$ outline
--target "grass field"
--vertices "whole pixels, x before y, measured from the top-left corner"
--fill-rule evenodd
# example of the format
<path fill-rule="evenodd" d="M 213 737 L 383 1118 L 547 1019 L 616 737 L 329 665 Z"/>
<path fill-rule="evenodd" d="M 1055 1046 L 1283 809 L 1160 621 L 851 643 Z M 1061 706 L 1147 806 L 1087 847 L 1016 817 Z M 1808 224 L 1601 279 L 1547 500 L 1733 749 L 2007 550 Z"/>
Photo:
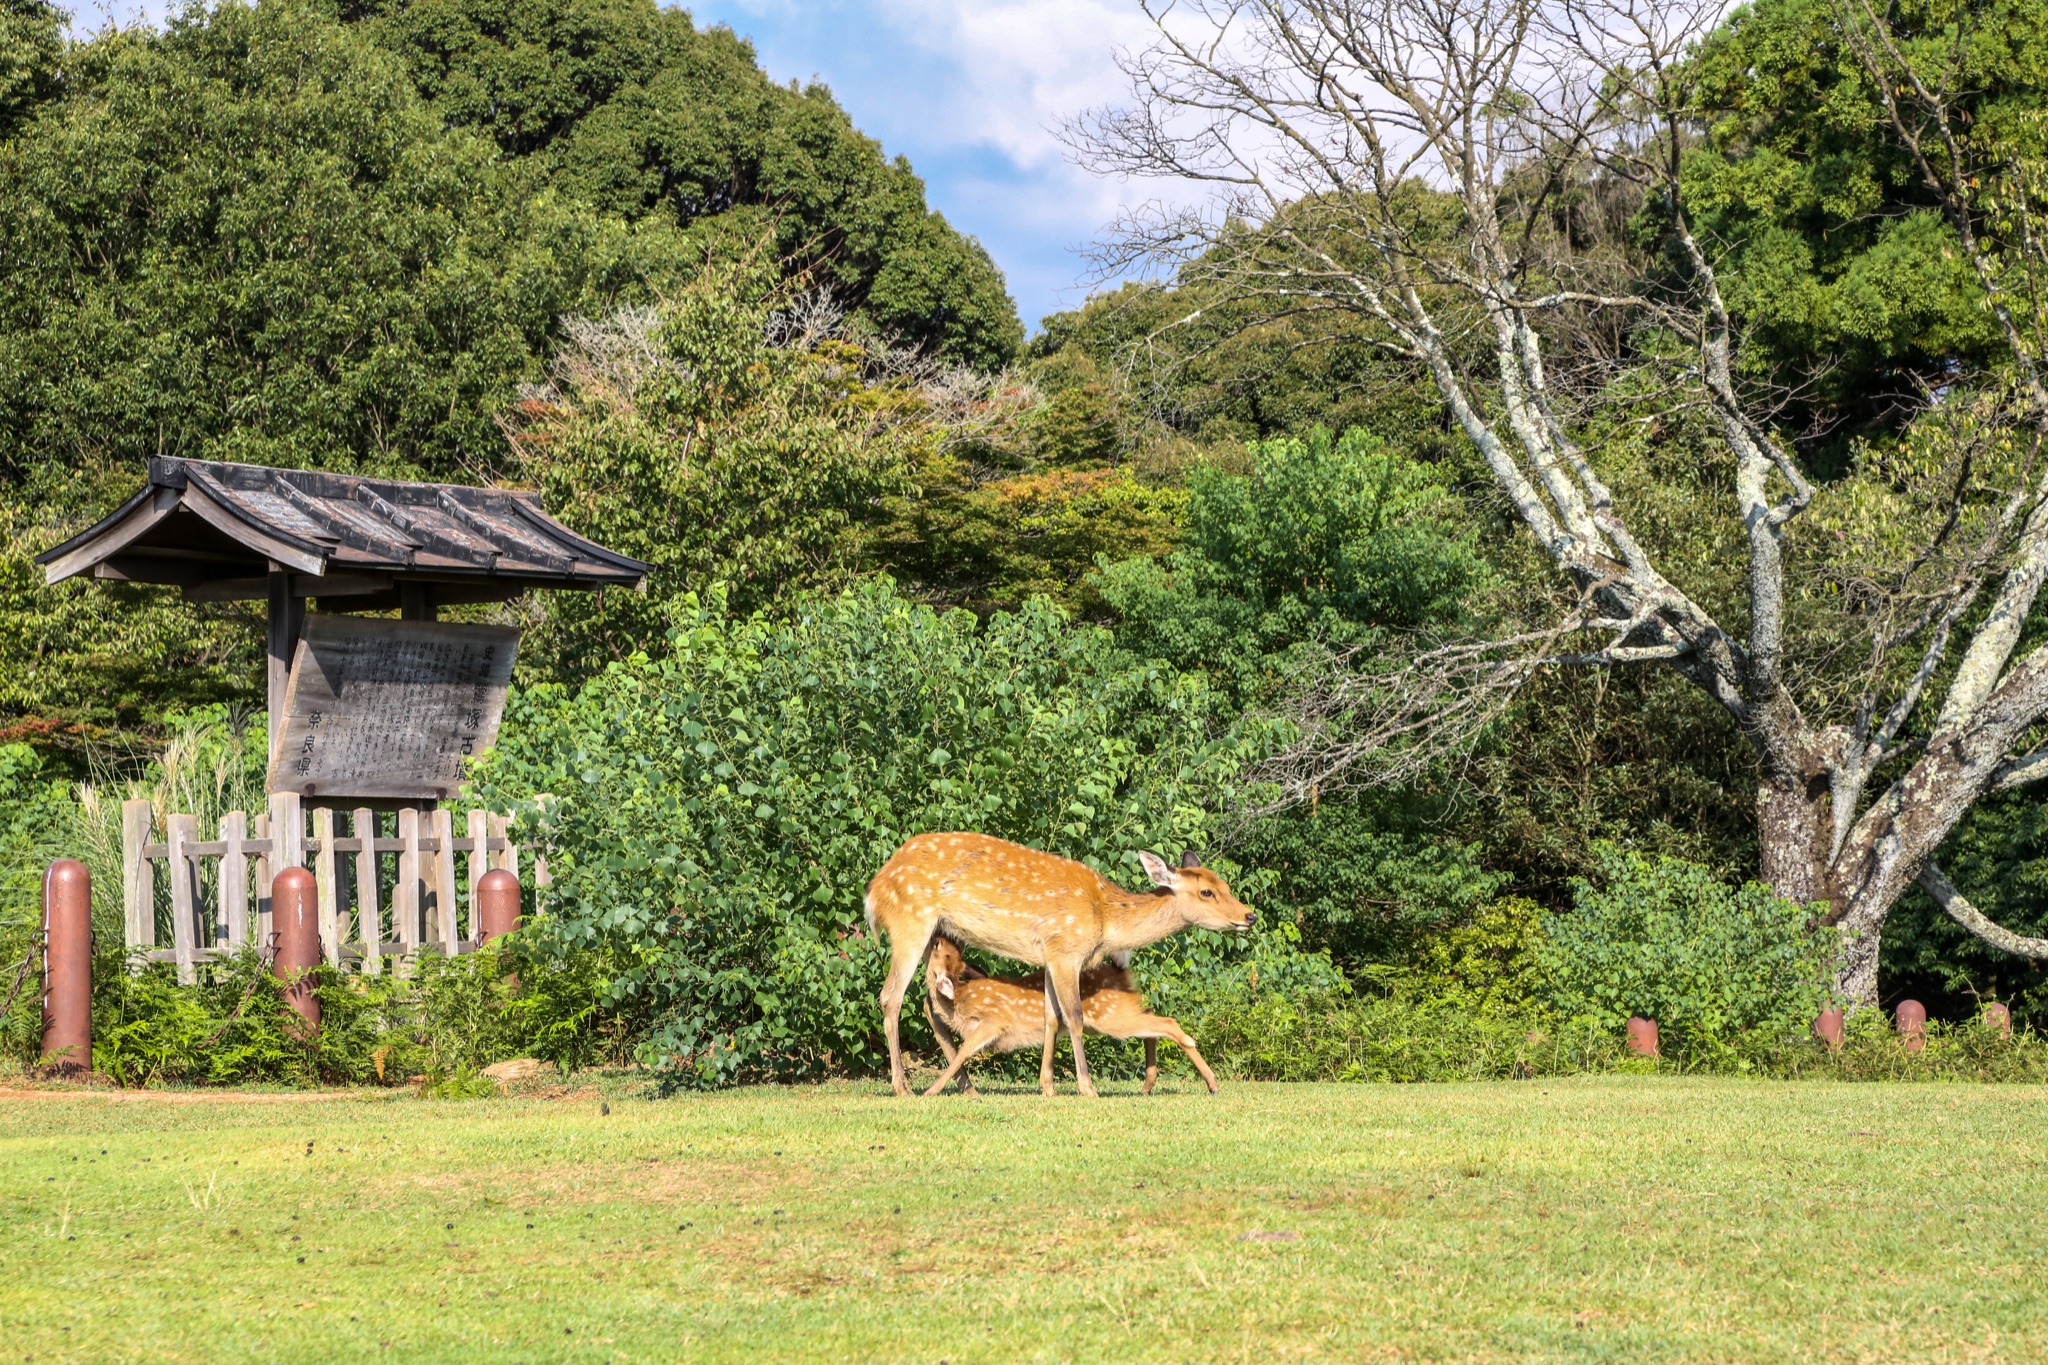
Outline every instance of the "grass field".
<path fill-rule="evenodd" d="M 2037 1087 L 1861 1086 L 1610 1077 L 1441 1087 L 1227 1085 L 1223 1096 L 1114 1094 L 1097 1104 L 1025 1094 L 904 1102 L 854 1084 L 645 1100 L 428 1101 L 385 1096 L 287 1102 L 0 1096 L 0 1360 L 905 1361 L 909 1362 L 1390 1360 L 1757 1361 L 2048 1361 L 2048 1093 Z"/>

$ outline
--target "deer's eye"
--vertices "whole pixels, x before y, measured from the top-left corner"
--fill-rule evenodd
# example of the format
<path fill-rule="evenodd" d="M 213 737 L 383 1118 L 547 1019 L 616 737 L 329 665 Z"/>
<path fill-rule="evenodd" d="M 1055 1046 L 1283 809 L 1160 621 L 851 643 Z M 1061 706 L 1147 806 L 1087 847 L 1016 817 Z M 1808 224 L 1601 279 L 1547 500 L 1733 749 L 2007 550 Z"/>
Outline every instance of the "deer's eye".
<path fill-rule="evenodd" d="M 1200 893 L 1201 897 L 1207 899 L 1214 899 L 1214 895 L 1213 891 L 1205 888 Z"/>

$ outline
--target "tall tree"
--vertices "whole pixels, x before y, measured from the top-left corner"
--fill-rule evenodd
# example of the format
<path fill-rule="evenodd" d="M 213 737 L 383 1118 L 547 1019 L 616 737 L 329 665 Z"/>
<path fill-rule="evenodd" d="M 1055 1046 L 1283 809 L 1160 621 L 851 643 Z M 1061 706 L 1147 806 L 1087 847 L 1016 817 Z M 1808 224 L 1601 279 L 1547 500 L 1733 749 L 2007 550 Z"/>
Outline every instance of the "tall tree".
<path fill-rule="evenodd" d="M 2048 407 L 2035 374 L 2036 314 L 2020 307 L 2038 267 L 2036 156 L 2024 136 L 2001 142 L 1965 130 L 1954 98 L 1996 28 L 2006 49 L 2025 50 L 2026 24 L 1993 8 L 1956 4 L 1901 17 L 1846 0 L 1833 13 L 1850 86 L 1909 152 L 1992 307 L 2017 382 L 1952 397 L 1928 424 L 1916 455 L 1819 489 L 1745 369 L 1744 320 L 1730 310 L 1714 243 L 1699 237 L 1680 171 L 1703 120 L 1686 61 L 1718 11 L 1637 0 L 1217 0 L 1177 5 L 1141 0 L 1159 37 L 1126 59 L 1135 102 L 1072 124 L 1073 143 L 1100 169 L 1202 182 L 1217 191 L 1210 211 L 1133 217 L 1117 238 L 1118 261 L 1204 259 L 1237 296 L 1298 317 L 1321 314 L 1374 328 L 1383 346 L 1420 367 L 1569 594 L 1562 616 L 1529 635 L 1422 657 L 1403 679 L 1386 736 L 1411 735 L 1418 704 L 1471 720 L 1493 714 L 1469 698 L 1545 665 L 1653 665 L 1673 669 L 1728 714 L 1758 762 L 1757 831 L 1764 877 L 1785 897 L 1820 903 L 1842 934 L 1838 989 L 1854 1002 L 1873 1003 L 1884 918 L 1916 879 L 1971 931 L 2009 951 L 2048 956 L 2048 942 L 2007 934 L 1975 912 L 1933 861 L 1941 842 L 1982 795 L 2048 773 L 2029 741 L 2048 708 L 2048 648 L 2019 649 L 2048 560 L 2048 484 L 2037 458 Z M 1670 268 L 1660 283 L 1619 251 L 1583 250 L 1569 201 L 1611 193 L 1638 203 Z M 1704 514 L 1703 554 L 1660 554 L 1650 533 L 1682 506 Z M 1644 464 L 1627 430 L 1641 418 L 1677 428 L 1681 457 Z"/>
<path fill-rule="evenodd" d="M 762 71 L 750 46 L 725 27 L 698 30 L 684 9 L 658 7 L 653 0 L 363 0 L 344 9 L 405 62 L 426 99 L 448 125 L 477 130 L 561 191 L 618 218 L 706 226 L 746 247 L 769 225 L 784 255 L 883 331 L 960 363 L 993 369 L 1010 360 L 1023 331 L 997 269 L 984 250 L 927 207 L 923 184 L 903 158 L 887 159 L 878 143 L 860 134 L 824 86 L 779 86 Z"/>

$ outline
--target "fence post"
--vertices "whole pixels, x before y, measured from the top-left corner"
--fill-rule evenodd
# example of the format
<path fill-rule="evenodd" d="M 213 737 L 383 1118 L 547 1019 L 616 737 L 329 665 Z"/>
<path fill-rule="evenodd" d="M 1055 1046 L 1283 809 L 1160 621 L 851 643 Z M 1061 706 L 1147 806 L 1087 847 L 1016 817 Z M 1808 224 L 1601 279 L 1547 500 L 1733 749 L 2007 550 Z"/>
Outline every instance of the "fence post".
<path fill-rule="evenodd" d="M 273 870 L 282 866 L 270 853 L 261 853 L 254 856 L 254 880 L 256 896 L 255 934 L 259 951 L 267 951 L 271 942 L 272 920 Z M 263 841 L 266 848 L 270 848 L 271 826 L 268 812 L 255 815 L 253 823 L 255 838 Z"/>
<path fill-rule="evenodd" d="M 470 846 L 469 858 L 465 868 L 468 894 L 468 918 L 469 938 L 480 945 L 484 937 L 479 897 L 479 888 L 482 876 L 489 865 L 487 848 L 488 832 L 486 813 L 480 810 L 471 810 L 466 813 L 466 832 Z"/>
<path fill-rule="evenodd" d="M 1658 1026 L 1656 1021 L 1638 1016 L 1631 1016 L 1627 1024 L 1627 1045 L 1630 1051 L 1642 1056 L 1655 1058 L 1660 1056 Z"/>
<path fill-rule="evenodd" d="M 478 914 L 476 935 L 479 946 L 492 939 L 516 931 L 520 924 L 521 901 L 521 887 L 516 877 L 502 869 L 493 869 L 483 875 L 478 884 L 477 898 Z"/>
<path fill-rule="evenodd" d="M 196 984 L 196 965 L 199 949 L 197 915 L 197 861 L 189 852 L 189 845 L 198 842 L 197 815 L 173 814 L 167 817 L 167 872 L 171 880 L 172 935 L 179 982 L 183 985 Z"/>
<path fill-rule="evenodd" d="M 322 1011 L 308 975 L 321 959 L 317 889 L 312 872 L 295 865 L 280 871 L 273 883 L 273 917 L 277 942 L 271 969 L 277 980 L 289 983 L 285 998 L 303 1021 L 302 1036 L 310 1039 L 318 1033 Z"/>
<path fill-rule="evenodd" d="M 222 815 L 218 823 L 219 837 L 224 846 L 219 868 L 218 891 L 221 918 L 225 925 L 230 948 L 240 949 L 250 945 L 248 863 L 245 845 L 249 820 L 246 813 L 237 811 Z"/>
<path fill-rule="evenodd" d="M 317 805 L 312 812 L 314 832 L 320 846 L 313 857 L 318 903 L 318 922 L 323 953 L 330 965 L 339 966 L 341 930 L 338 896 L 335 813 L 331 807 Z"/>
<path fill-rule="evenodd" d="M 396 931 L 402 954 L 410 955 L 417 951 L 421 940 L 421 882 L 419 812 L 416 807 L 404 807 L 397 812 L 397 827 L 401 847 L 398 857 L 398 873 L 393 895 L 393 908 Z"/>
<path fill-rule="evenodd" d="M 126 949 L 152 949 L 155 945 L 154 863 L 141 851 L 149 843 L 154 821 L 153 803 L 145 798 L 122 802 L 123 848 L 123 888 Z"/>
<path fill-rule="evenodd" d="M 453 811 L 441 806 L 429 814 L 430 829 L 438 847 L 432 862 L 437 934 L 447 955 L 454 956 L 460 952 L 459 924 L 457 916 Z"/>
<path fill-rule="evenodd" d="M 279 792 L 270 795 L 268 802 L 272 843 L 272 868 L 280 874 L 285 868 L 304 865 L 304 849 L 305 833 L 303 808 L 300 795 L 295 792 Z"/>
<path fill-rule="evenodd" d="M 1835 1007 L 1821 1011 L 1813 1025 L 1813 1033 L 1822 1040 L 1831 1052 L 1839 1052 L 1845 1044 L 1844 1013 Z"/>
<path fill-rule="evenodd" d="M 493 869 L 506 870 L 517 879 L 519 873 L 517 849 L 512 846 L 510 837 L 511 821 L 510 816 L 486 813 L 487 836 L 491 839 L 503 840 L 505 847 L 491 853 L 488 866 Z"/>
<path fill-rule="evenodd" d="M 1927 1018 L 1925 1007 L 1920 1002 L 1908 999 L 1900 1002 L 1895 1011 L 1896 1026 L 1908 1051 L 1919 1051 L 1925 1047 L 1925 1026 Z"/>
<path fill-rule="evenodd" d="M 356 856 L 355 888 L 357 904 L 357 922 L 363 947 L 363 972 L 374 975 L 381 971 L 382 917 L 379 902 L 378 870 L 379 864 L 376 848 L 377 820 L 375 813 L 366 807 L 354 810 L 353 825 L 360 847 Z"/>
<path fill-rule="evenodd" d="M 68 1076 L 91 1072 L 91 907 L 90 872 L 80 861 L 61 858 L 47 868 L 44 883 L 44 980 L 41 1055 L 45 1064 Z"/>

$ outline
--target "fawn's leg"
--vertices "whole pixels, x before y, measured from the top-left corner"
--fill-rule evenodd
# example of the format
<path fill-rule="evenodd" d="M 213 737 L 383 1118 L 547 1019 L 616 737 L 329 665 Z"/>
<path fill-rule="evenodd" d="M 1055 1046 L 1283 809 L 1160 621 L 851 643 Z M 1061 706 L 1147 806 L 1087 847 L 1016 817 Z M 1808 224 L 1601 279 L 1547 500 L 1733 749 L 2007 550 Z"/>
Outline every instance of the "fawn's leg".
<path fill-rule="evenodd" d="M 1143 1040 L 1145 1053 L 1145 1077 L 1141 1092 L 1144 1096 L 1151 1094 L 1157 1077 L 1157 1039 L 1148 1037 Z"/>
<path fill-rule="evenodd" d="M 950 1030 L 942 1026 L 936 1017 L 931 1007 L 929 995 L 924 998 L 924 1014 L 936 1040 L 949 1064 L 954 1060 L 955 1048 L 949 1036 Z"/>
<path fill-rule="evenodd" d="M 1202 1056 L 1193 1039 L 1170 1018 L 1161 1018 L 1160 1023 L 1162 1036 L 1167 1037 L 1179 1045 L 1202 1077 L 1211 1095 L 1220 1093 L 1216 1077 Z"/>
<path fill-rule="evenodd" d="M 935 1097 L 942 1092 L 946 1084 L 958 1074 L 963 1079 L 962 1093 L 971 1093 L 971 1085 L 966 1084 L 965 1068 L 972 1056 L 994 1043 L 1000 1036 L 1000 1027 L 984 1026 L 980 1031 L 963 1038 L 956 1054 L 934 1083 L 924 1093 L 926 1097 Z"/>

